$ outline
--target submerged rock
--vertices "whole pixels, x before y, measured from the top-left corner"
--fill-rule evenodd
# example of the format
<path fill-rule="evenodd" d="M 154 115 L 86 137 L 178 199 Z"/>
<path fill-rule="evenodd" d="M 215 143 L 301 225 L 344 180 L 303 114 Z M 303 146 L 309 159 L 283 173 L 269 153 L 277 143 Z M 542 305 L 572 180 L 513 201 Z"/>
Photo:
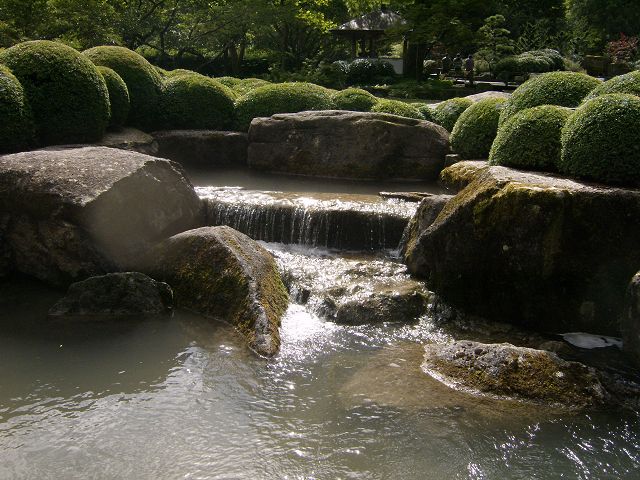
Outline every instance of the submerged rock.
<path fill-rule="evenodd" d="M 367 179 L 377 178 L 422 179 L 435 179 L 443 167 L 445 156 L 449 151 L 448 133 L 441 127 L 429 122 L 380 113 L 335 111 L 308 111 L 291 114 L 278 114 L 271 117 L 254 119 L 249 130 L 249 165 L 253 168 L 266 171 L 292 174 Z"/>
<path fill-rule="evenodd" d="M 619 323 L 627 282 L 640 265 L 640 191 L 594 185 L 546 174 L 523 172 L 503 167 L 489 167 L 485 162 L 461 162 L 443 171 L 442 178 L 449 184 L 468 185 L 449 201 L 433 223 L 418 233 L 412 247 L 406 249 L 404 259 L 412 273 L 427 279 L 427 284 L 447 302 L 467 312 L 494 320 L 515 323 L 552 332 L 580 331 L 619 336 Z"/>
<path fill-rule="evenodd" d="M 49 315 L 59 317 L 84 317 L 88 316 L 105 317 L 116 317 L 137 315 L 160 314 L 171 310 L 173 303 L 173 293 L 170 287 L 165 283 L 157 281 L 141 273 L 134 272 L 114 273 L 89 278 L 71 285 L 65 297 L 56 303 L 49 311 Z"/>
<path fill-rule="evenodd" d="M 10 252 L 12 269 L 55 285 L 66 285 L 80 279 L 115 271 L 135 270 L 139 256 L 157 242 L 173 234 L 202 224 L 202 204 L 178 164 L 142 154 L 103 147 L 83 147 L 27 152 L 0 157 L 0 210 L 4 219 L 0 250 Z"/>
<path fill-rule="evenodd" d="M 250 238 L 228 227 L 204 227 L 178 234 L 165 241 L 151 251 L 147 261 L 149 275 L 167 282 L 173 288 L 178 306 L 189 308 L 202 314 L 218 318 L 232 324 L 246 337 L 251 348 L 261 355 L 271 356 L 277 353 L 280 344 L 279 329 L 281 318 L 288 305 L 288 296 L 271 254 Z"/>
<path fill-rule="evenodd" d="M 627 352 L 634 358 L 638 366 L 640 366 L 640 271 L 632 279 L 627 290 L 626 305 L 622 317 L 622 322 L 623 348 Z"/>
<path fill-rule="evenodd" d="M 184 165 L 207 167 L 233 166 L 240 167 L 245 167 L 247 163 L 248 138 L 246 133 L 225 131 L 199 130 L 170 130 L 154 132 L 153 137 L 158 146 L 157 155 L 180 163 Z"/>
<path fill-rule="evenodd" d="M 501 398 L 510 398 L 578 409 L 602 405 L 608 400 L 608 395 L 603 386 L 595 369 L 576 362 L 565 361 L 552 352 L 514 346 L 509 344 L 486 344 L 463 340 L 445 344 L 432 344 L 425 347 L 425 356 L 423 369 L 434 378 L 457 389 L 462 389 L 477 394 L 489 395 Z"/>

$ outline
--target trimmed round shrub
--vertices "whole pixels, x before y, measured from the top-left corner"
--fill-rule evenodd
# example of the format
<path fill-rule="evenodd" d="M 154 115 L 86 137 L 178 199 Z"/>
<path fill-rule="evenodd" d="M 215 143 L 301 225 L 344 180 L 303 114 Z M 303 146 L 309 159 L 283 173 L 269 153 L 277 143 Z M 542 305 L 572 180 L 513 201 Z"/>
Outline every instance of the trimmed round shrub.
<path fill-rule="evenodd" d="M 423 115 L 414 107 L 411 104 L 397 100 L 381 99 L 371 110 L 372 112 L 385 113 L 421 120 L 424 120 Z"/>
<path fill-rule="evenodd" d="M 378 98 L 372 94 L 364 90 L 355 88 L 348 88 L 338 92 L 333 96 L 333 100 L 337 109 L 342 110 L 368 112 L 378 103 Z"/>
<path fill-rule="evenodd" d="M 124 47 L 110 46 L 100 46 L 85 51 L 84 53 L 94 64 L 111 68 L 121 77 L 127 86 L 130 98 L 130 109 L 127 124 L 148 131 L 156 129 L 158 116 L 158 105 L 162 82 L 162 78 L 156 69 L 142 56 Z"/>
<path fill-rule="evenodd" d="M 602 95 L 617 93 L 622 93 L 640 96 L 640 71 L 633 71 L 626 74 L 614 77 L 594 88 L 588 96 L 584 100 L 584 102 Z"/>
<path fill-rule="evenodd" d="M 96 68 L 102 76 L 108 89 L 110 104 L 110 119 L 109 126 L 114 127 L 122 127 L 126 122 L 130 107 L 130 101 L 127 86 L 120 76 L 113 70 L 107 67 L 99 66 Z"/>
<path fill-rule="evenodd" d="M 0 65 L 0 120 L 0 153 L 9 153 L 27 149 L 34 143 L 34 129 L 32 115 L 23 88 L 18 80 L 10 71 L 7 67 Z"/>
<path fill-rule="evenodd" d="M 165 71 L 164 76 L 167 77 L 172 77 L 184 75 L 190 75 L 198 73 L 196 72 L 185 69 L 173 69 L 175 70 Z"/>
<path fill-rule="evenodd" d="M 193 73 L 170 76 L 166 79 L 160 99 L 160 109 L 161 127 L 167 129 L 224 129 L 229 128 L 233 125 L 234 105 L 234 96 L 231 90 L 214 79 L 198 74 Z"/>
<path fill-rule="evenodd" d="M 567 107 L 577 107 L 588 94 L 601 83 L 598 79 L 582 73 L 562 71 L 546 73 L 530 79 L 515 90 L 502 110 L 500 117 L 500 125 L 505 121 L 519 111 L 541 105 L 555 105 Z"/>
<path fill-rule="evenodd" d="M 20 82 L 23 88 L 34 118 L 38 143 L 44 145 L 94 142 L 102 137 L 109 121 L 109 98 L 106 85 L 102 77 L 91 62 L 71 47 L 51 41 L 30 41 L 13 46 L 0 54 L 0 62 L 6 65 Z"/>
<path fill-rule="evenodd" d="M 640 132 L 640 97 L 627 94 L 611 94 L 598 97 L 587 102 L 578 108 L 569 119 L 563 129 L 561 139 L 562 148 L 560 161 L 558 167 L 561 173 L 606 183 L 638 185 L 640 181 L 640 146 L 637 133 Z"/>
<path fill-rule="evenodd" d="M 490 151 L 489 163 L 495 165 L 501 165 L 534 170 L 556 171 L 560 157 L 561 145 L 560 138 L 562 129 L 573 111 L 569 108 L 550 105 L 543 105 L 518 112 L 500 126 Z"/>
<path fill-rule="evenodd" d="M 310 110 L 326 110 L 334 107 L 330 92 L 326 89 L 315 84 L 300 82 L 271 84 L 256 88 L 238 99 L 236 106 L 236 125 L 241 130 L 246 131 L 254 118 L 271 116 L 278 113 L 292 113 Z"/>
<path fill-rule="evenodd" d="M 447 131 L 451 132 L 460 115 L 469 107 L 473 104 L 473 101 L 464 97 L 459 97 L 457 98 L 453 98 L 442 102 L 436 105 L 433 109 L 433 116 L 434 122 L 444 127 Z"/>
<path fill-rule="evenodd" d="M 236 85 L 230 88 L 239 96 L 241 96 L 260 87 L 271 84 L 271 82 L 265 80 L 254 78 L 247 78 L 245 79 L 241 79 Z"/>
<path fill-rule="evenodd" d="M 465 159 L 481 159 L 488 158 L 491 147 L 497 132 L 500 110 L 507 99 L 498 97 L 493 97 L 481 100 L 468 107 L 460 116 L 456 122 L 452 130 L 450 139 L 453 150 Z"/>
<path fill-rule="evenodd" d="M 432 106 L 426 103 L 414 103 L 413 105 L 422 115 L 425 120 L 435 123 L 434 110 Z"/>
<path fill-rule="evenodd" d="M 389 62 L 375 59 L 360 58 L 349 63 L 347 70 L 346 81 L 348 85 L 365 85 L 375 83 L 378 81 L 386 81 L 392 79 L 396 76 L 394 68 Z"/>

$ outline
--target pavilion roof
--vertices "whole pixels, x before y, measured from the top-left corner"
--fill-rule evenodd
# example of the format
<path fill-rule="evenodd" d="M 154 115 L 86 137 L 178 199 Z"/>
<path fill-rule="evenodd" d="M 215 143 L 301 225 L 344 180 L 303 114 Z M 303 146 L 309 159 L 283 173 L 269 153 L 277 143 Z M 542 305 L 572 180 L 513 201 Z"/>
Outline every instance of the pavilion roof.
<path fill-rule="evenodd" d="M 360 31 L 384 31 L 390 28 L 398 25 L 402 25 L 406 23 L 402 16 L 395 12 L 382 7 L 382 9 L 366 14 L 341 25 L 333 31 L 337 32 Z"/>

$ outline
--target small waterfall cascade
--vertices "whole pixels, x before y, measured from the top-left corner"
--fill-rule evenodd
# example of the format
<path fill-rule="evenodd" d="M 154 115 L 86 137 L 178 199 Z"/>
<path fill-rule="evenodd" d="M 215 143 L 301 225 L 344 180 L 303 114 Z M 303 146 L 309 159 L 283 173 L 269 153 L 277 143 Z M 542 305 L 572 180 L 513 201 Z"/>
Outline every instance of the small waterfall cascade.
<path fill-rule="evenodd" d="M 247 190 L 236 187 L 198 187 L 197 192 L 205 203 L 207 223 L 212 226 L 226 225 L 244 233 L 256 240 L 347 250 L 372 251 L 397 248 L 404 229 L 418 207 L 417 203 L 395 198 L 387 198 L 375 195 L 311 193 L 297 193 Z"/>

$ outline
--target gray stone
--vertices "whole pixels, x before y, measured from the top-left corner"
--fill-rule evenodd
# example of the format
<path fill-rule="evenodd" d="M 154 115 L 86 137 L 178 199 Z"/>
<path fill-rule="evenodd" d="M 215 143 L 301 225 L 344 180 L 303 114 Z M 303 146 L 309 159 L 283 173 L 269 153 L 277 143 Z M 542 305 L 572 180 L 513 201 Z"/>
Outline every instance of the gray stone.
<path fill-rule="evenodd" d="M 6 220 L 1 249 L 10 252 L 12 269 L 55 285 L 65 285 L 81 279 L 114 271 L 134 270 L 139 256 L 157 242 L 176 233 L 202 224 L 202 204 L 178 164 L 137 153 L 103 147 L 83 147 L 27 152 L 0 157 L 0 210 Z"/>
<path fill-rule="evenodd" d="M 622 316 L 622 320 L 621 324 L 623 340 L 623 349 L 633 357 L 638 366 L 640 366 L 640 271 L 632 279 L 628 287 L 625 308 Z"/>
<path fill-rule="evenodd" d="M 57 317 L 96 317 L 100 318 L 109 317 L 135 316 L 159 314 L 169 311 L 173 305 L 173 293 L 171 289 L 166 283 L 158 282 L 143 274 L 136 272 L 113 273 L 102 276 L 92 277 L 70 285 L 66 296 L 56 303 L 49 311 L 49 315 Z"/>
<path fill-rule="evenodd" d="M 403 256 L 415 248 L 415 243 L 421 233 L 427 229 L 435 220 L 442 210 L 448 201 L 454 197 L 451 195 L 434 195 L 423 198 L 415 214 L 408 223 L 403 233 L 400 243 L 400 249 Z"/>
<path fill-rule="evenodd" d="M 153 137 L 145 132 L 130 127 L 126 127 L 121 129 L 107 132 L 99 143 L 100 146 L 127 150 L 154 156 L 158 154 L 158 146 Z"/>
<path fill-rule="evenodd" d="M 205 227 L 181 233 L 166 240 L 152 250 L 147 259 L 145 270 L 153 277 L 167 282 L 173 288 L 177 305 L 230 323 L 245 336 L 250 347 L 260 355 L 271 356 L 277 353 L 280 344 L 279 329 L 281 318 L 288 305 L 288 295 L 276 267 L 275 261 L 269 252 L 245 235 L 228 227 Z"/>
<path fill-rule="evenodd" d="M 246 133 L 226 131 L 194 130 L 172 130 L 153 132 L 153 137 L 158 146 L 157 155 L 180 163 L 184 165 L 208 167 L 220 167 L 224 166 L 245 167 L 247 162 L 248 137 Z"/>
<path fill-rule="evenodd" d="M 449 152 L 449 136 L 445 129 L 430 122 L 417 120 L 380 113 L 335 111 L 312 111 L 289 114 L 278 114 L 271 117 L 254 119 L 249 130 L 249 164 L 252 168 L 273 172 L 318 176 L 369 179 L 377 178 L 416 179 L 436 179 L 444 164 L 445 155 Z"/>

